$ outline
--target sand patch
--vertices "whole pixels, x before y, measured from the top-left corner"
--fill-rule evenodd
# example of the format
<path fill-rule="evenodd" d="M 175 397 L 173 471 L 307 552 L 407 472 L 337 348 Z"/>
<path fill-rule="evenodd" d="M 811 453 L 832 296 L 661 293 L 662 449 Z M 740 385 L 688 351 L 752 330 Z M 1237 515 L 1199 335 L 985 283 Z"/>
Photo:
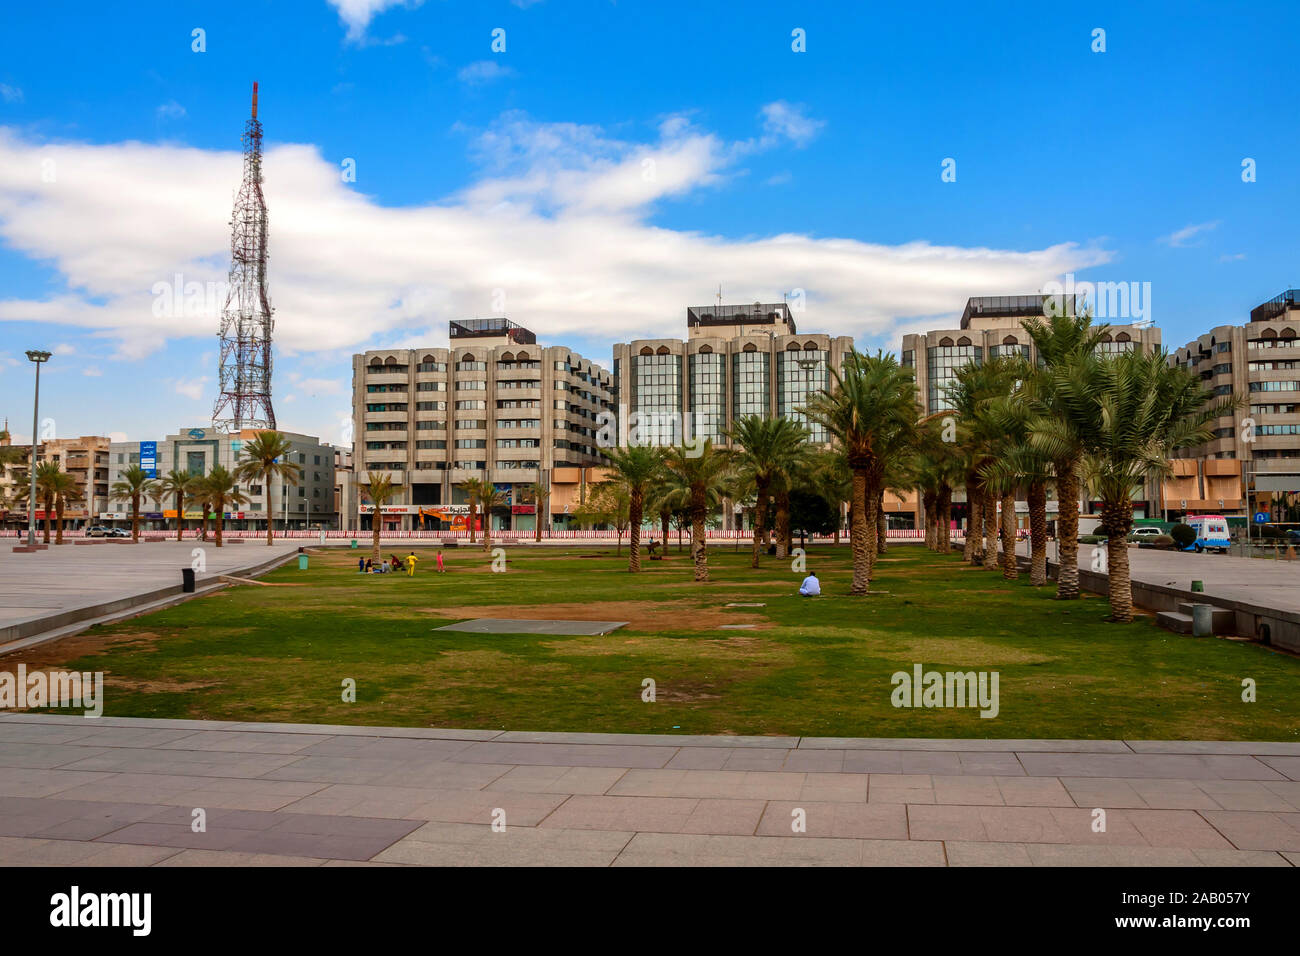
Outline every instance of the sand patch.
<path fill-rule="evenodd" d="M 491 618 L 588 621 L 627 621 L 630 628 L 641 630 L 675 631 L 688 630 L 703 630 L 730 623 L 748 623 L 767 625 L 765 618 L 757 615 L 726 611 L 714 606 L 689 606 L 679 602 L 628 601 L 624 602 L 601 601 L 597 603 L 580 603 L 532 605 L 476 606 L 452 606 L 415 609 L 420 612 L 444 618 Z"/>

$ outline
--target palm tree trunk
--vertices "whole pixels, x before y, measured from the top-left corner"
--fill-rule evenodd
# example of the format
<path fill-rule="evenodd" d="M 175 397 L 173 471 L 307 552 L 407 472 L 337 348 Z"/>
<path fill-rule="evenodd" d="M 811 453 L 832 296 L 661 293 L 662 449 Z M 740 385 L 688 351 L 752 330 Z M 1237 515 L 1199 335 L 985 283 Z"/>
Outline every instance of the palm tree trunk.
<path fill-rule="evenodd" d="M 783 482 L 779 487 L 775 495 L 776 503 L 775 533 L 776 537 L 776 557 L 783 560 L 789 556 L 790 531 L 790 505 L 788 488 Z"/>
<path fill-rule="evenodd" d="M 669 548 L 668 543 L 668 538 L 670 534 L 670 524 L 671 514 L 666 511 L 661 511 L 660 516 L 661 521 L 662 543 L 663 553 L 666 557 Z"/>
<path fill-rule="evenodd" d="M 765 531 L 767 508 L 767 502 L 769 495 L 769 482 L 760 480 L 757 484 L 757 502 L 754 511 L 754 520 L 751 567 L 756 569 L 760 567 L 760 552 Z"/>
<path fill-rule="evenodd" d="M 853 497 L 850 513 L 850 542 L 852 551 L 853 577 L 850 593 L 856 595 L 866 594 L 869 588 L 870 570 L 870 554 L 868 550 L 867 491 L 867 477 L 864 470 L 853 469 Z"/>
<path fill-rule="evenodd" d="M 1017 579 L 1019 575 L 1019 569 L 1016 557 L 1016 523 L 1015 496 L 1014 492 L 1007 492 L 1002 497 L 1002 519 L 1001 523 L 1002 555 L 1002 571 L 1004 579 L 1011 580 Z"/>
<path fill-rule="evenodd" d="M 691 522 L 692 549 L 694 565 L 694 580 L 698 582 L 709 581 L 709 576 L 705 538 L 705 526 L 706 506 L 703 493 L 692 493 Z"/>
<path fill-rule="evenodd" d="M 974 564 L 978 563 L 977 556 L 979 552 L 977 542 L 980 531 L 982 518 L 981 499 L 978 485 L 968 479 L 966 486 L 968 511 L 966 532 L 964 537 L 963 556 L 964 561 Z"/>
<path fill-rule="evenodd" d="M 1057 533 L 1059 561 L 1056 598 L 1066 600 L 1079 598 L 1078 546 L 1079 502 L 1080 484 L 1076 465 L 1072 464 L 1067 467 L 1058 469 L 1057 487 L 1059 503 L 1058 508 Z"/>
<path fill-rule="evenodd" d="M 214 515 L 215 531 L 215 546 L 220 549 L 223 545 L 224 505 L 224 501 L 217 504 Z"/>
<path fill-rule="evenodd" d="M 50 543 L 51 533 L 53 504 L 51 496 L 45 495 L 43 499 L 44 522 L 43 543 L 47 545 Z"/>
<path fill-rule="evenodd" d="M 869 476 L 864 517 L 864 522 L 866 526 L 865 543 L 867 562 L 867 581 L 868 587 L 873 576 L 876 559 L 878 555 L 880 503 L 881 499 L 880 491 L 875 487 L 877 482 L 875 476 Z"/>
<path fill-rule="evenodd" d="M 273 516 L 270 492 L 271 484 L 269 475 L 263 475 L 263 479 L 266 481 L 267 497 L 266 495 L 267 515 L 267 534 L 266 543 L 268 547 L 273 545 Z"/>
<path fill-rule="evenodd" d="M 539 543 L 542 539 L 542 524 L 544 497 L 538 493 L 535 497 L 535 541 Z"/>
<path fill-rule="evenodd" d="M 180 541 L 183 539 L 183 497 L 179 492 L 176 497 L 177 540 Z"/>
<path fill-rule="evenodd" d="M 64 501 L 62 495 L 56 496 L 56 544 L 60 546 L 63 542 L 64 518 Z"/>
<path fill-rule="evenodd" d="M 377 564 L 381 559 L 380 545 L 381 523 L 380 506 L 377 504 L 372 514 L 372 563 Z"/>
<path fill-rule="evenodd" d="M 985 488 L 983 516 L 983 558 L 982 565 L 987 570 L 995 570 L 998 566 L 998 558 L 997 539 L 998 531 L 997 498 L 992 491 Z"/>
<path fill-rule="evenodd" d="M 887 518 L 883 503 L 884 493 L 883 488 L 877 498 L 877 539 L 876 554 L 886 554 L 888 549 L 887 540 Z"/>
<path fill-rule="evenodd" d="M 939 525 L 938 530 L 939 534 L 938 549 L 941 554 L 951 554 L 952 487 L 944 483 L 941 487 L 939 495 Z"/>
<path fill-rule="evenodd" d="M 924 527 L 924 538 L 926 549 L 933 551 L 937 551 L 938 526 L 936 509 L 937 494 L 930 490 L 923 490 L 921 499 Z"/>
<path fill-rule="evenodd" d="M 132 539 L 133 543 L 138 543 L 139 533 L 139 508 L 140 502 L 138 494 L 132 497 Z M 220 536 L 218 530 L 218 538 Z"/>
<path fill-rule="evenodd" d="M 1132 505 L 1129 500 L 1111 503 L 1103 503 L 1102 512 L 1107 531 L 1107 559 L 1108 593 L 1111 612 L 1110 620 L 1116 622 L 1130 622 L 1133 618 L 1133 606 L 1127 537 L 1132 525 Z"/>
<path fill-rule="evenodd" d="M 643 491 L 639 488 L 632 488 L 629 505 L 629 572 L 641 572 L 640 539 L 643 505 Z"/>
<path fill-rule="evenodd" d="M 471 499 L 468 519 L 469 523 L 469 530 L 470 534 L 469 541 L 471 544 L 476 543 L 475 523 L 476 517 L 476 502 Z"/>
<path fill-rule="evenodd" d="M 1040 481 L 1029 484 L 1027 495 L 1030 524 L 1031 553 L 1030 568 L 1030 584 L 1035 587 L 1042 586 L 1048 582 L 1047 567 L 1047 524 L 1046 491 L 1044 483 Z"/>

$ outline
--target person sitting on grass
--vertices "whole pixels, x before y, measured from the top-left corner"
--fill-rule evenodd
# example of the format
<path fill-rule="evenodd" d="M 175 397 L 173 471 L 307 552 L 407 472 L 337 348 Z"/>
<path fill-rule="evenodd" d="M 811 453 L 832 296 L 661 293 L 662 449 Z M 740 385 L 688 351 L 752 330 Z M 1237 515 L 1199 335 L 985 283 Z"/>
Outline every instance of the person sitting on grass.
<path fill-rule="evenodd" d="M 373 573 L 373 566 L 371 557 L 365 560 L 364 571 L 366 573 Z"/>
<path fill-rule="evenodd" d="M 800 595 L 805 596 L 820 596 L 820 583 L 814 572 L 810 570 L 807 576 L 802 583 L 799 590 Z"/>
<path fill-rule="evenodd" d="M 389 566 L 390 570 L 395 572 L 400 570 L 402 563 L 398 557 L 394 554 L 390 556 L 390 562 Z"/>

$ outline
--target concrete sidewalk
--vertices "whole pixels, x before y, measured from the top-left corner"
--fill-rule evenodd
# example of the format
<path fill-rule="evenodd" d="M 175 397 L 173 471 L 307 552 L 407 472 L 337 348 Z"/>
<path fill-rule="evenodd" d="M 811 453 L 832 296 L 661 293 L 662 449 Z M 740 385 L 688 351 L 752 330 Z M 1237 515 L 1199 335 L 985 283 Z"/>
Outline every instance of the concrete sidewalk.
<path fill-rule="evenodd" d="M 1300 743 L 925 740 L 557 734 L 71 717 L 26 712 L 0 718 L 0 864 L 153 865 L 1035 865 L 1300 865 Z M 1105 810 L 1105 832 L 1094 832 L 1097 810 Z M 201 808 L 207 825 L 203 833 L 191 826 Z"/>

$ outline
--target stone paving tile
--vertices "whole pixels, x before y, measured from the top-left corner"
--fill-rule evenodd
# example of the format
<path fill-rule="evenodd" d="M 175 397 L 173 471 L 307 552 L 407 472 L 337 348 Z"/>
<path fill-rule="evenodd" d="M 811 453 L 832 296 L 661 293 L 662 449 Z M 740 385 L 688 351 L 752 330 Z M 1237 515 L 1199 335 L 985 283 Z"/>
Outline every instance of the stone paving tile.
<path fill-rule="evenodd" d="M 34 743 L 57 744 L 84 741 L 98 732 L 99 719 L 78 718 L 77 723 L 69 724 L 21 723 L 12 719 L 12 716 L 3 718 L 4 723 L 0 724 L 0 732 L 7 743 Z"/>
<path fill-rule="evenodd" d="M 1163 810 L 1163 809 L 1117 811 L 1125 821 L 1130 823 L 1138 830 L 1149 845 L 1155 847 L 1179 847 L 1197 849 L 1234 849 L 1232 845 L 1198 813 L 1188 810 Z M 1116 814 L 1109 814 L 1108 825 L 1114 822 Z"/>
<path fill-rule="evenodd" d="M 46 797 L 42 798 L 10 798 L 0 803 L 0 835 L 71 840 L 91 840 L 148 817 L 160 809 L 157 805 L 141 803 L 123 803 L 95 802 Z"/>
<path fill-rule="evenodd" d="M 455 823 L 491 823 L 497 810 L 504 810 L 506 826 L 536 826 L 567 800 L 573 798 L 566 794 L 517 793 L 502 791 L 453 790 L 425 790 L 426 802 L 406 814 L 406 819 Z"/>
<path fill-rule="evenodd" d="M 843 772 L 845 752 L 830 750 L 795 750 L 788 751 L 782 770 L 797 772 L 838 773 Z"/>
<path fill-rule="evenodd" d="M 732 752 L 730 748 L 698 747 L 680 748 L 680 750 L 665 765 L 665 769 L 698 770 L 722 770 Z"/>
<path fill-rule="evenodd" d="M 592 766 L 643 768 L 662 768 L 677 752 L 676 748 L 644 745 L 606 746 L 602 745 L 501 743 L 493 742 L 474 743 L 461 752 L 451 755 L 448 759 L 457 762 L 526 765 Z"/>
<path fill-rule="evenodd" d="M 1204 741 L 1143 741 L 1131 740 L 1124 742 L 1134 751 L 1140 753 L 1185 754 L 1235 754 L 1293 756 L 1300 757 L 1300 743 L 1282 742 Z"/>
<path fill-rule="evenodd" d="M 1036 776 L 1128 778 L 1237 779 L 1276 780 L 1285 779 L 1284 775 L 1252 756 L 1239 755 L 1089 754 L 1023 753 L 1018 756 L 1027 773 Z"/>
<path fill-rule="evenodd" d="M 302 758 L 290 755 L 227 753 L 153 749 L 112 748 L 62 765 L 65 769 L 147 773 L 182 773 L 200 776 L 245 777 L 259 777 Z"/>
<path fill-rule="evenodd" d="M 445 866 L 609 866 L 632 838 L 633 832 L 599 830 L 545 829 L 511 826 L 499 832 L 486 825 L 435 823 L 431 821 L 375 856 L 375 862 Z"/>
<path fill-rule="evenodd" d="M 51 769 L 63 767 L 69 764 L 110 752 L 106 749 L 66 744 L 10 742 L 0 739 L 0 768 Z M 103 769 L 90 767 L 81 769 Z"/>
<path fill-rule="evenodd" d="M 289 763 L 259 775 L 261 779 L 310 782 L 366 784 L 371 783 L 387 775 L 399 772 L 410 766 L 401 760 L 334 756 L 294 756 Z"/>
<path fill-rule="evenodd" d="M 790 751 L 786 750 L 752 748 L 754 749 L 736 749 L 729 754 L 722 769 L 730 771 L 782 771 Z"/>
<path fill-rule="evenodd" d="M 956 841 L 945 841 L 947 861 L 949 866 L 1031 866 L 1033 863 L 1025 846 L 1021 844 Z"/>
<path fill-rule="evenodd" d="M 34 797 L 49 796 L 74 788 L 99 784 L 112 780 L 117 775 L 110 773 L 41 769 L 2 768 L 0 772 L 0 797 Z"/>
<path fill-rule="evenodd" d="M 1293 781 L 1300 781 L 1300 756 L 1261 756 L 1259 760 Z"/>
<path fill-rule="evenodd" d="M 1105 867 L 1191 866 L 1204 865 L 1191 849 L 1162 847 L 1097 845 L 1087 846 L 1064 844 L 1032 844 L 1025 847 L 1034 866 Z"/>
<path fill-rule="evenodd" d="M 487 785 L 484 789 L 529 792 L 583 794 L 603 794 L 616 784 L 627 771 L 623 768 L 526 766 L 513 768 Z"/>
<path fill-rule="evenodd" d="M 1076 806 L 1074 800 L 1059 779 L 1039 777 L 1012 777 L 998 776 L 993 778 L 1004 804 L 1010 806 L 1047 806 L 1070 807 Z"/>
<path fill-rule="evenodd" d="M 870 775 L 856 774 L 808 772 L 804 774 L 804 782 L 796 799 L 803 801 L 863 803 L 867 801 L 869 789 Z"/>
<path fill-rule="evenodd" d="M 754 838 L 657 833 L 637 833 L 614 862 L 614 866 L 773 866 L 944 865 L 942 844 L 913 841 L 860 840 L 799 836 Z"/>
<path fill-rule="evenodd" d="M 354 736 L 378 738 L 408 738 L 479 741 L 495 739 L 503 732 L 496 730 L 380 727 L 356 725 L 346 725 L 257 722 L 222 722 L 217 725 L 220 729 L 239 731 L 320 734 L 332 736 Z"/>
<path fill-rule="evenodd" d="M 637 832 L 702 833 L 752 835 L 763 813 L 764 802 L 759 800 L 731 800 L 670 797 L 604 796 L 576 795 L 567 799 L 562 806 L 540 823 L 541 828 L 620 830 Z"/>
<path fill-rule="evenodd" d="M 462 751 L 474 745 L 472 741 L 433 740 L 410 738 L 391 738 L 348 736 L 332 736 L 306 746 L 299 752 L 305 756 L 338 756 L 401 760 L 408 761 L 444 761 L 451 755 Z"/>
<path fill-rule="evenodd" d="M 1078 806 L 1091 808 L 1100 807 L 1105 809 L 1126 808 L 1146 808 L 1147 804 L 1134 788 L 1132 779 L 1102 778 L 1081 778 L 1066 777 L 1058 779 Z"/>
<path fill-rule="evenodd" d="M 1294 851 L 1300 851 L 1300 813 L 1278 813 L 1259 811 L 1201 811 L 1201 816 L 1238 849 Z"/>
<path fill-rule="evenodd" d="M 1202 788 L 1202 783 L 1254 784 L 1258 785 L 1256 781 L 1194 781 L 1167 779 L 1147 780 L 1134 779 L 1130 781 L 1133 790 L 1142 800 L 1148 808 L 1163 810 L 1184 810 L 1219 809 L 1219 805 Z"/>
<path fill-rule="evenodd" d="M 373 785 L 407 788 L 459 789 L 480 789 L 490 784 L 512 769 L 511 765 L 491 764 L 466 764 L 443 761 L 436 763 L 423 763 L 407 762 L 398 767 L 379 774 L 370 781 Z"/>
<path fill-rule="evenodd" d="M 834 803 L 806 803 L 769 802 L 756 831 L 760 836 L 788 836 L 793 834 L 792 826 L 795 821 L 794 810 L 803 809 L 807 835 L 813 837 L 841 837 L 863 839 L 908 840 L 907 814 L 905 806 L 900 804 Z"/>
<path fill-rule="evenodd" d="M 1280 854 L 1294 866 L 1300 867 L 1300 853 L 1292 852 L 1288 852 Z"/>
<path fill-rule="evenodd" d="M 332 739 L 326 735 L 290 734 L 266 732 L 232 732 L 208 730 L 186 735 L 168 743 L 157 745 L 162 748 L 196 751 L 210 751 L 240 753 L 294 754 L 302 752 L 313 745 Z"/>
<path fill-rule="evenodd" d="M 1264 781 L 1263 785 L 1268 791 L 1282 798 L 1296 810 L 1300 810 L 1300 783 L 1288 782 Z M 1228 808 L 1224 809 L 1246 809 L 1244 808 Z"/>
<path fill-rule="evenodd" d="M 407 818 L 427 805 L 433 792 L 429 789 L 385 787 L 366 785 L 333 784 L 284 806 L 288 812 L 351 815 L 378 818 Z"/>
<path fill-rule="evenodd" d="M 935 802 L 932 778 L 929 774 L 897 774 L 873 773 L 869 775 L 868 803 L 904 803 L 931 804 Z"/>
<path fill-rule="evenodd" d="M 162 867 L 243 867 L 247 866 L 312 867 L 321 866 L 326 863 L 326 859 L 252 852 L 234 852 L 199 849 L 186 849 L 168 857 L 156 865 Z"/>
<path fill-rule="evenodd" d="M 1248 810 L 1290 812 L 1300 811 L 1300 783 L 1290 784 L 1271 781 L 1197 781 L 1197 787 L 1213 801 L 1213 806 L 1198 809 Z M 1287 791 L 1276 788 L 1294 787 L 1291 800 L 1287 798 Z"/>
<path fill-rule="evenodd" d="M 1122 741 L 1092 740 L 1064 740 L 956 739 L 805 737 L 799 740 L 798 749 L 871 750 L 893 751 L 902 750 L 924 750 L 958 752 L 968 751 L 1016 753 L 1020 752 L 1085 753 L 1132 753 L 1131 749 Z"/>
<path fill-rule="evenodd" d="M 1282 853 L 1271 851 L 1201 849 L 1193 848 L 1192 851 L 1203 865 L 1221 867 L 1285 867 L 1291 865 Z"/>
<path fill-rule="evenodd" d="M 99 842 L 8 837 L 0 837 L 0 866 L 150 866 L 178 852 L 173 848 L 137 846 Z"/>
<path fill-rule="evenodd" d="M 1001 791 L 992 776 L 953 776 L 936 774 L 931 776 L 935 804 L 943 805 L 953 804 L 964 805 L 1000 805 L 1004 803 Z"/>
<path fill-rule="evenodd" d="M 143 749 L 164 747 L 176 741 L 196 735 L 193 728 L 153 728 L 104 726 L 96 729 L 93 733 L 79 741 L 79 745 L 87 745 L 97 747 Z"/>
<path fill-rule="evenodd" d="M 107 779 L 61 791 L 59 797 L 70 799 L 135 803 L 150 803 L 209 808 L 274 810 L 286 806 L 326 785 L 312 782 L 260 780 L 255 778 L 230 778 L 159 774 L 121 774 L 104 774 Z"/>
<path fill-rule="evenodd" d="M 531 732 L 508 731 L 497 734 L 496 740 L 513 743 L 586 744 L 684 747 L 743 748 L 759 748 L 790 749 L 799 745 L 801 738 L 786 736 L 677 735 L 581 733 Z"/>
<path fill-rule="evenodd" d="M 708 797 L 763 800 L 770 799 L 794 799 L 800 795 L 806 781 L 806 775 L 801 773 L 769 772 L 646 770 L 631 769 L 609 791 L 610 795 L 645 796 Z"/>

